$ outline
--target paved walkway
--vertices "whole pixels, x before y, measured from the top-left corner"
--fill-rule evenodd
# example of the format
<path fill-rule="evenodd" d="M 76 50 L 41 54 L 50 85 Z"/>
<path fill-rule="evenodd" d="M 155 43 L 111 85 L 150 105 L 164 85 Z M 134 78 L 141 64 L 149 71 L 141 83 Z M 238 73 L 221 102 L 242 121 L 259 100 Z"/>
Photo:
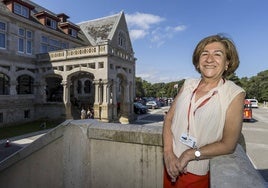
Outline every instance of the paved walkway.
<path fill-rule="evenodd" d="M 9 144 L 7 144 L 7 139 L 0 140 L 0 162 L 17 151 L 33 142 L 35 140 L 43 135 L 51 129 L 47 129 L 45 130 L 44 130 L 27 134 L 15 137 L 9 139 Z"/>

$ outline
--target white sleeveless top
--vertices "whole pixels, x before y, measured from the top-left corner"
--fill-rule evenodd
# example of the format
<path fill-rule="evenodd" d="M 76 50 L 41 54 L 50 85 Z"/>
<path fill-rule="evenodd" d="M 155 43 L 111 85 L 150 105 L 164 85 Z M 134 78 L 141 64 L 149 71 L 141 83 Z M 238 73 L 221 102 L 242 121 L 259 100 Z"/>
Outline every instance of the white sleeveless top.
<path fill-rule="evenodd" d="M 238 86 L 231 81 L 225 80 L 221 80 L 216 88 L 214 88 L 208 93 L 204 96 L 199 99 L 195 102 L 195 93 L 192 98 L 193 92 L 197 87 L 201 79 L 187 79 L 184 83 L 183 90 L 181 93 L 179 98 L 177 98 L 175 111 L 171 127 L 173 135 L 173 149 L 175 153 L 178 157 L 186 150 L 190 148 L 179 141 L 181 134 L 183 133 L 187 133 L 188 121 L 188 111 L 189 105 L 191 106 L 189 116 L 189 135 L 197 139 L 196 145 L 199 147 L 221 140 L 223 132 L 224 125 L 226 112 L 228 107 L 231 102 L 239 93 L 244 92 L 242 88 Z M 198 175 L 205 175 L 209 170 L 209 159 L 204 160 L 196 161 L 191 161 L 188 163 L 187 170 L 189 172 Z M 191 99 L 191 105 L 189 104 Z"/>

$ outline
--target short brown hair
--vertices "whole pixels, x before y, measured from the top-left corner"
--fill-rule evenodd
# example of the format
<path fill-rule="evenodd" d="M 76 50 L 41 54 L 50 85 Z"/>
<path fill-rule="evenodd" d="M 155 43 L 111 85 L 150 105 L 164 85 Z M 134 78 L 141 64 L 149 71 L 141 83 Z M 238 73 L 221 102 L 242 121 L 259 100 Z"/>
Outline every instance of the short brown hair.
<path fill-rule="evenodd" d="M 214 42 L 220 42 L 225 48 L 226 53 L 226 57 L 229 63 L 228 68 L 225 72 L 224 70 L 223 77 L 224 77 L 228 76 L 235 72 L 235 71 L 238 67 L 240 62 L 239 63 L 239 58 L 237 50 L 233 41 L 230 39 L 222 35 L 219 34 L 215 35 L 209 36 L 201 40 L 197 45 L 193 53 L 192 59 L 193 65 L 194 65 L 196 70 L 200 73 L 200 71 L 198 67 L 199 61 L 200 56 L 206 45 L 207 45 Z"/>

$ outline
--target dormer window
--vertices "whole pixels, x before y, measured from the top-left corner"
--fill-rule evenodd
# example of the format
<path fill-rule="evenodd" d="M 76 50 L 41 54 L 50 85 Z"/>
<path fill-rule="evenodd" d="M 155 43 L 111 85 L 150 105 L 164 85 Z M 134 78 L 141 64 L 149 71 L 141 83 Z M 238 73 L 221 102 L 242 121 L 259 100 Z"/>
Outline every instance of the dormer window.
<path fill-rule="evenodd" d="M 56 29 L 57 27 L 57 22 L 54 20 L 47 17 L 46 20 L 46 24 L 47 26 L 53 28 L 51 29 Z"/>
<path fill-rule="evenodd" d="M 76 38 L 77 36 L 77 30 L 75 30 L 71 28 L 69 28 L 69 35 L 71 35 L 71 36 Z"/>
<path fill-rule="evenodd" d="M 52 14 L 47 12 L 48 11 L 43 11 L 35 14 L 36 18 L 40 21 L 41 24 L 49 27 L 55 30 L 57 29 L 58 22 L 60 21 L 60 18 L 59 18 Z"/>
<path fill-rule="evenodd" d="M 59 26 L 65 34 L 72 36 L 72 37 L 77 38 L 78 34 L 78 32 L 80 29 L 78 26 L 70 22 L 64 22 L 62 23 L 63 22 L 59 23 Z"/>
<path fill-rule="evenodd" d="M 29 19 L 30 15 L 30 10 L 33 10 L 35 7 L 32 5 L 24 1 L 20 0 L 3 0 L 3 2 L 7 7 L 10 11 L 25 18 Z"/>
<path fill-rule="evenodd" d="M 15 13 L 26 18 L 29 18 L 29 8 L 26 7 L 22 5 L 15 2 L 14 5 L 14 13 Z"/>

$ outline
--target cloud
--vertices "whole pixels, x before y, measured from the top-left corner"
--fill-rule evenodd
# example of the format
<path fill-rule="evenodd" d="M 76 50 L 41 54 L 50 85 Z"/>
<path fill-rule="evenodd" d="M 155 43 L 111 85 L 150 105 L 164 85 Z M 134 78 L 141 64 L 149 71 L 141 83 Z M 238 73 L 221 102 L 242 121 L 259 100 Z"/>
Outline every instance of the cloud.
<path fill-rule="evenodd" d="M 151 29 L 165 20 L 165 19 L 159 16 L 151 14 L 137 12 L 133 14 L 126 14 L 126 20 L 129 27 L 130 32 L 130 36 L 132 40 L 132 41 L 145 38 L 145 37 L 149 35 Z"/>
<path fill-rule="evenodd" d="M 145 30 L 137 29 L 136 30 L 134 29 L 132 30 L 130 30 L 130 35 L 132 39 L 132 40 L 141 39 L 139 38 L 143 38 L 149 33 Z"/>
<path fill-rule="evenodd" d="M 153 45 L 159 47 L 165 43 L 167 39 L 171 39 L 174 35 L 175 33 L 183 31 L 187 29 L 188 28 L 184 25 L 179 25 L 174 27 L 170 26 L 164 26 L 166 19 L 157 15 L 143 13 L 137 12 L 138 13 L 130 14 L 126 14 L 126 20 L 129 27 L 130 36 L 132 41 L 143 39 L 146 37 L 150 40 Z"/>
<path fill-rule="evenodd" d="M 130 27 L 139 28 L 144 30 L 148 30 L 152 25 L 157 24 L 165 20 L 165 19 L 160 17 L 160 16 L 150 14 L 142 13 L 136 12 L 138 13 L 132 14 L 126 14 L 126 18 L 127 22 L 128 23 Z"/>
<path fill-rule="evenodd" d="M 160 27 L 156 28 L 151 33 L 151 37 L 150 41 L 156 45 L 158 47 L 162 46 L 168 39 L 172 39 L 174 35 L 178 32 L 184 31 L 186 28 L 186 26 L 184 25 L 180 25 L 175 27 L 167 26 L 164 28 Z"/>

